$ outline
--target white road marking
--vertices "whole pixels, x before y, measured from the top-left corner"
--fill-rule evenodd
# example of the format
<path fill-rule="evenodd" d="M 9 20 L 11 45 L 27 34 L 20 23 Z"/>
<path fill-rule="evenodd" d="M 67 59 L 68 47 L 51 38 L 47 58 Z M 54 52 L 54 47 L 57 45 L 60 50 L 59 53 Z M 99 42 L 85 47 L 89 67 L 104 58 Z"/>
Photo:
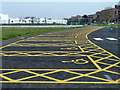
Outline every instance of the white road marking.
<path fill-rule="evenodd" d="M 101 40 L 102 41 L 104 39 L 100 38 L 93 38 L 96 40 Z"/>
<path fill-rule="evenodd" d="M 108 75 L 103 75 L 109 80 L 115 81 Z"/>
<path fill-rule="evenodd" d="M 110 29 L 113 30 L 113 28 Z"/>
<path fill-rule="evenodd" d="M 115 38 L 107 38 L 105 39 L 112 40 L 118 40 Z"/>

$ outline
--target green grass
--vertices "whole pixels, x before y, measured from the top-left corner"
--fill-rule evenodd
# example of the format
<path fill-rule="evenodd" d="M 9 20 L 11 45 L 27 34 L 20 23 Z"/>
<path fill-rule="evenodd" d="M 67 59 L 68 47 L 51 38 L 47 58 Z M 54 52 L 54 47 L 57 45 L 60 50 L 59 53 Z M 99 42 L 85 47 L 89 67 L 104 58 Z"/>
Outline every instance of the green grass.
<path fill-rule="evenodd" d="M 2 28 L 2 31 L 1 30 L 0 32 L 2 32 L 2 34 L 1 36 L 0 34 L 1 37 L 0 38 L 2 38 L 2 40 L 6 40 L 11 39 L 18 37 L 26 36 L 29 35 L 42 33 L 49 32 L 57 31 L 62 30 L 70 29 L 79 28 L 83 28 L 81 27 L 73 27 L 69 28 Z"/>
<path fill-rule="evenodd" d="M 90 26 L 114 26 L 112 27 L 116 26 L 120 26 L 120 25 L 115 24 L 111 25 L 103 24 L 93 24 Z"/>

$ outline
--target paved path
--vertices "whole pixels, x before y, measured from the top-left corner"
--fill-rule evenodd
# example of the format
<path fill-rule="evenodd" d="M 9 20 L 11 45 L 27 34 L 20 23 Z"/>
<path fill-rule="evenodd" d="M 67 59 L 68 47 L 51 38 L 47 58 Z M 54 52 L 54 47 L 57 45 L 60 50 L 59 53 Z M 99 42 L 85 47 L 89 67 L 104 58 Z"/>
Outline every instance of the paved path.
<path fill-rule="evenodd" d="M 3 83 L 3 88 L 13 88 L 11 87 L 18 88 L 74 88 L 80 88 L 84 87 L 85 88 L 87 84 L 88 89 L 89 88 L 96 87 L 98 88 L 103 87 L 117 88 L 119 87 L 118 83 L 119 79 L 119 72 L 118 68 L 120 67 L 120 62 L 118 57 L 107 51 L 103 49 L 91 42 L 88 38 L 88 34 L 99 29 L 101 29 L 101 27 L 97 27 L 95 28 L 91 27 L 87 27 L 85 28 L 70 30 L 66 30 L 62 31 L 43 34 L 41 34 L 25 38 L 16 42 L 6 45 L 1 48 L 3 50 L 0 55 L 3 55 L 2 66 L 3 64 L 2 74 L 0 74 L 0 77 L 4 80 L 0 82 Z"/>

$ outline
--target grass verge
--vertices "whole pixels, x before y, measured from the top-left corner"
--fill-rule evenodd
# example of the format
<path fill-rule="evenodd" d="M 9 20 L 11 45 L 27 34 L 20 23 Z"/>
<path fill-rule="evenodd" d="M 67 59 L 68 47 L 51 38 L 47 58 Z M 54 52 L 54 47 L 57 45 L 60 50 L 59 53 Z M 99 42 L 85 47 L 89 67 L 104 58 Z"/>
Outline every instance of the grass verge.
<path fill-rule="evenodd" d="M 4 40 L 13 39 L 13 38 L 25 36 L 35 34 L 43 33 L 47 32 L 51 32 L 55 31 L 64 30 L 78 28 L 83 28 L 81 27 L 75 27 L 65 28 L 61 27 L 63 28 L 2 28 L 2 31 L 1 30 L 0 32 L 2 32 L 2 35 L 0 38 L 2 38 L 2 42 Z"/>

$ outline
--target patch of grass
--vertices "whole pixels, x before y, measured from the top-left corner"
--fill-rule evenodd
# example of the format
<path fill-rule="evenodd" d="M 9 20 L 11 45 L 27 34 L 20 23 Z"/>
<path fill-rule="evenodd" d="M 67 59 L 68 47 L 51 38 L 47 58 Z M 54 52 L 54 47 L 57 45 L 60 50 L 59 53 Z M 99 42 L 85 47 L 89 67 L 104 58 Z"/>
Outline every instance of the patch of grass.
<path fill-rule="evenodd" d="M 120 25 L 116 24 L 111 25 L 103 24 L 93 24 L 90 26 L 111 26 L 115 27 L 113 26 L 117 27 L 115 26 L 120 26 Z"/>
<path fill-rule="evenodd" d="M 24 36 L 35 34 L 43 33 L 47 32 L 51 32 L 55 31 L 64 30 L 78 28 L 83 28 L 81 27 L 72 27 L 68 28 L 2 28 L 2 31 L 1 30 L 0 32 L 2 32 L 2 37 L 1 36 L 2 40 L 14 39 L 13 38 Z"/>

